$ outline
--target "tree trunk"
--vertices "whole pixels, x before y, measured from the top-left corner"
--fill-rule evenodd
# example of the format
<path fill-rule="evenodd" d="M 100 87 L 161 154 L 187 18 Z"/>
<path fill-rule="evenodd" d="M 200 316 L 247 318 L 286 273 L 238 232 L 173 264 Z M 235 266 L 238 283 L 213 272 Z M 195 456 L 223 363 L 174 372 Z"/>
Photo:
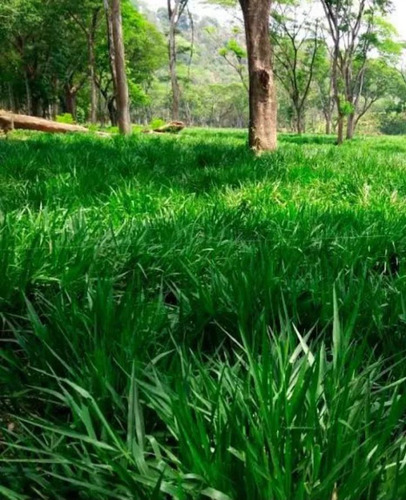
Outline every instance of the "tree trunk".
<path fill-rule="evenodd" d="M 25 79 L 26 100 L 27 115 L 32 115 L 32 96 L 29 78 L 28 75 L 29 74 L 26 74 Z"/>
<path fill-rule="evenodd" d="M 338 119 L 338 125 L 337 140 L 337 144 L 339 145 L 343 144 L 344 140 L 344 116 L 341 114 L 339 114 Z"/>
<path fill-rule="evenodd" d="M 107 105 L 109 116 L 110 121 L 112 126 L 117 126 L 118 122 L 117 110 L 115 104 L 115 98 L 108 100 Z"/>
<path fill-rule="evenodd" d="M 331 135 L 332 131 L 332 122 L 331 115 L 328 115 L 325 117 L 326 121 L 325 131 L 326 135 Z"/>
<path fill-rule="evenodd" d="M 67 113 L 71 114 L 74 119 L 76 120 L 76 92 L 74 91 L 67 85 L 65 88 L 65 108 Z"/>
<path fill-rule="evenodd" d="M 117 92 L 117 78 L 116 69 L 114 41 L 112 21 L 111 15 L 110 0 L 104 0 L 104 4 L 106 15 L 107 32 L 107 36 L 109 52 L 109 62 L 112 78 L 114 90 L 114 94 L 113 98 L 108 99 L 102 92 L 106 100 L 107 107 L 112 127 L 117 125 L 117 112 L 116 108 L 115 103 Z"/>
<path fill-rule="evenodd" d="M 43 116 L 43 113 L 40 112 L 41 108 L 41 102 L 40 98 L 36 94 L 35 91 L 33 95 L 31 95 L 31 114 L 34 116 L 39 117 Z"/>
<path fill-rule="evenodd" d="M 90 120 L 94 125 L 97 121 L 98 97 L 98 92 L 96 78 L 96 67 L 95 44 L 95 39 L 98 23 L 99 18 L 100 8 L 96 8 L 93 12 L 91 26 L 87 33 L 88 43 L 89 72 L 89 76 L 91 93 L 90 98 L 91 103 Z"/>
<path fill-rule="evenodd" d="M 333 71 L 330 72 L 329 85 L 327 101 L 325 104 L 324 113 L 326 121 L 326 134 L 329 135 L 333 132 L 333 119 L 334 103 L 334 99 L 332 95 L 332 92 L 334 88 L 333 77 Z"/>
<path fill-rule="evenodd" d="M 90 97 L 91 108 L 90 113 L 90 120 L 93 125 L 97 122 L 97 109 L 98 105 L 97 94 L 96 75 L 95 66 L 95 57 L 94 36 L 91 32 L 88 37 L 88 46 L 89 68 Z"/>
<path fill-rule="evenodd" d="M 121 134 L 127 135 L 131 134 L 132 130 L 129 107 L 130 107 L 128 86 L 126 73 L 125 52 L 122 26 L 121 5 L 120 0 L 112 0 L 111 9 L 111 19 L 114 47 L 114 58 L 116 78 L 116 96 L 117 106 L 118 124 Z"/>
<path fill-rule="evenodd" d="M 341 99 L 339 90 L 339 86 L 338 77 L 339 79 L 338 71 L 339 53 L 340 55 L 339 38 L 335 42 L 333 58 L 332 73 L 332 82 L 334 98 L 337 107 L 338 119 L 337 126 L 338 124 L 337 141 L 338 146 L 344 143 L 344 115 L 341 108 Z"/>
<path fill-rule="evenodd" d="M 180 112 L 180 89 L 177 74 L 177 66 L 176 43 L 176 30 L 180 5 L 180 0 L 175 0 L 175 6 L 173 10 L 170 14 L 170 23 L 168 47 L 169 55 L 169 66 L 171 83 L 172 93 L 172 120 L 177 121 L 179 120 Z"/>
<path fill-rule="evenodd" d="M 271 51 L 269 27 L 271 0 L 240 0 L 244 19 L 248 56 L 249 78 L 249 104 L 250 112 L 249 135 L 249 146 L 257 153 L 275 150 L 277 146 L 277 115 L 276 92 L 273 72 L 271 64 Z"/>
<path fill-rule="evenodd" d="M 51 115 L 53 120 L 56 120 L 57 115 L 59 114 L 59 110 L 58 103 L 56 100 L 54 100 L 51 105 L 50 108 Z"/>
<path fill-rule="evenodd" d="M 14 97 L 14 93 L 12 84 L 9 81 L 8 86 L 8 90 L 9 104 L 9 108 L 14 114 L 16 111 L 16 106 Z"/>
<path fill-rule="evenodd" d="M 347 134 L 346 138 L 349 140 L 353 139 L 355 128 L 355 113 L 351 113 L 348 117 L 347 126 Z"/>
<path fill-rule="evenodd" d="M 295 122 L 295 127 L 297 134 L 301 135 L 304 131 L 304 127 L 302 110 L 299 107 L 295 109 L 295 113 L 296 117 Z"/>

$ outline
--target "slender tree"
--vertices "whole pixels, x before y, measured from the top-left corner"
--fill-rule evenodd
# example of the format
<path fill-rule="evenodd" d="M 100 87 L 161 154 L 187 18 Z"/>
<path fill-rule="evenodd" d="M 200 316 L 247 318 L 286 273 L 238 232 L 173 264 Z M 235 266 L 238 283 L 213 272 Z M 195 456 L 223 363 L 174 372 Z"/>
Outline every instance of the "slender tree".
<path fill-rule="evenodd" d="M 301 9 L 286 6 L 273 12 L 273 19 L 271 37 L 274 49 L 274 65 L 275 75 L 286 91 L 291 101 L 295 116 L 295 127 L 298 135 L 305 131 L 305 113 L 307 102 L 316 71 L 321 62 L 318 56 L 321 43 L 319 32 L 319 21 L 309 22 Z"/>
<path fill-rule="evenodd" d="M 124 135 L 131 134 L 132 130 L 131 124 L 129 95 L 126 71 L 125 52 L 123 34 L 121 8 L 121 4 L 120 0 L 105 0 L 107 4 L 107 33 L 109 44 L 110 63 L 113 83 L 117 105 L 117 119 L 120 132 Z"/>
<path fill-rule="evenodd" d="M 88 54 L 88 71 L 90 91 L 90 119 L 91 123 L 97 123 L 98 91 L 96 77 L 96 37 L 99 25 L 101 19 L 102 7 L 96 0 L 89 0 L 79 3 L 77 1 L 73 2 L 65 0 L 65 4 L 67 7 L 67 12 L 70 17 L 79 27 L 82 31 L 86 39 Z"/>
<path fill-rule="evenodd" d="M 188 0 L 167 0 L 167 4 L 169 24 L 168 43 L 169 68 L 172 92 L 172 119 L 178 121 L 180 116 L 180 98 L 181 94 L 180 89 L 177 72 L 177 58 L 176 35 L 177 28 L 181 17 L 185 10 L 188 4 Z"/>
<path fill-rule="evenodd" d="M 225 46 L 220 49 L 219 53 L 224 59 L 230 67 L 234 69 L 239 77 L 244 88 L 249 93 L 249 87 L 247 81 L 247 71 L 246 62 L 247 54 L 244 48 L 241 47 L 236 39 L 230 39 Z"/>
<path fill-rule="evenodd" d="M 333 45 L 332 76 L 333 89 L 338 113 L 338 145 L 344 141 L 345 118 L 347 117 L 347 139 L 352 139 L 356 123 L 356 111 L 363 88 L 367 63 L 372 49 L 376 47 L 376 26 L 375 21 L 377 13 L 382 12 L 391 4 L 391 0 L 320 0 L 324 10 Z"/>
<path fill-rule="evenodd" d="M 332 70 L 332 58 L 330 48 L 324 37 L 324 30 L 319 31 L 322 37 L 322 39 L 320 44 L 318 57 L 319 61 L 317 65 L 314 78 L 316 91 L 316 100 L 315 100 L 325 119 L 325 132 L 328 136 L 332 133 L 333 125 L 333 118 L 335 106 L 335 101 L 333 93 Z"/>

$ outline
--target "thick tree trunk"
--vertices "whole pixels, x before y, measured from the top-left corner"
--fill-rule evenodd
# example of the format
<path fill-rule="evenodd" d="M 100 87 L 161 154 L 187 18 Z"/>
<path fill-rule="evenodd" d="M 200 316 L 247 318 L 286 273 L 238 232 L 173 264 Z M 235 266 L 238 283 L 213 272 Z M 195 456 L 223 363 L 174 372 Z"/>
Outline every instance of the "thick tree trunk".
<path fill-rule="evenodd" d="M 355 113 L 351 113 L 348 117 L 347 126 L 347 134 L 346 138 L 349 140 L 353 139 L 354 134 L 355 130 L 355 124 L 356 126 L 355 119 Z"/>
<path fill-rule="evenodd" d="M 277 109 L 274 79 L 271 63 L 271 51 L 269 27 L 271 0 L 240 0 L 244 19 L 247 45 L 249 73 L 249 102 L 250 112 L 249 135 L 249 146 L 257 153 L 275 150 L 277 146 Z"/>
<path fill-rule="evenodd" d="M 121 5 L 120 0 L 112 0 L 111 9 L 111 19 L 114 47 L 114 58 L 116 78 L 116 97 L 117 105 L 118 125 L 121 133 L 125 135 L 131 134 L 132 130 L 129 107 L 130 106 L 128 86 L 126 73 L 125 52 L 122 26 Z"/>

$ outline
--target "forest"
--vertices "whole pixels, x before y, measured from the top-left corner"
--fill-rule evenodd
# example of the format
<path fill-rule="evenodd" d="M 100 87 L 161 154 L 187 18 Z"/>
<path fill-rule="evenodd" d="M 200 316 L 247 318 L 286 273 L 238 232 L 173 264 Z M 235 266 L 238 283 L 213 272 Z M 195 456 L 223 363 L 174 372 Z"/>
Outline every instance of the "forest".
<path fill-rule="evenodd" d="M 342 30 L 331 34 L 320 0 L 296 2 L 274 2 L 270 24 L 270 34 L 278 99 L 278 127 L 283 132 L 333 133 L 338 126 L 338 115 L 334 88 L 345 97 L 339 111 L 345 116 L 351 116 L 350 138 L 358 127 L 362 133 L 378 133 L 401 134 L 405 132 L 406 75 L 402 68 L 404 44 L 379 1 L 371 7 L 365 4 L 362 23 L 353 26 L 351 34 L 345 27 L 356 11 L 339 13 Z M 192 126 L 229 127 L 243 128 L 248 120 L 248 65 L 242 16 L 238 12 L 221 23 L 214 17 L 192 14 L 197 0 L 181 1 L 177 13 L 162 7 L 155 12 L 148 9 L 146 2 L 138 6 L 134 1 L 123 0 L 122 12 L 132 123 L 145 126 L 155 122 L 180 119 Z M 109 54 L 109 34 L 103 2 L 98 0 L 34 0 L 18 1 L 4 0 L 0 9 L 0 34 L 3 44 L 0 60 L 0 104 L 2 108 L 37 116 L 66 119 L 106 126 L 117 126 L 117 106 Z M 340 38 L 338 76 L 334 77 L 334 38 Z M 172 66 L 168 73 L 168 38 L 172 28 L 173 35 Z M 171 0 L 168 7 L 173 10 L 178 0 Z"/>
<path fill-rule="evenodd" d="M 406 33 L 399 20 L 405 11 L 401 0 L 0 0 L 0 497 L 9 500 L 53 499 L 116 500 L 404 500 L 406 494 Z"/>

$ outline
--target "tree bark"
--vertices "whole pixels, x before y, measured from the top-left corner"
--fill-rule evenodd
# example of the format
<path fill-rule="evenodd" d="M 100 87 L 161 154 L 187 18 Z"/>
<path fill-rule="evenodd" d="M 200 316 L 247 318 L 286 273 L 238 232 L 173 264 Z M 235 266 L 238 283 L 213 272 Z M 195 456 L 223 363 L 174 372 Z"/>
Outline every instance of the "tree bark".
<path fill-rule="evenodd" d="M 95 39 L 98 22 L 99 18 L 100 8 L 98 8 L 93 11 L 92 20 L 91 26 L 87 33 L 88 43 L 89 71 L 89 76 L 91 93 L 90 98 L 91 103 L 90 120 L 94 125 L 97 121 L 98 97 L 97 85 L 96 78 L 96 67 L 95 44 Z"/>
<path fill-rule="evenodd" d="M 117 109 L 115 103 L 116 100 L 114 96 L 113 98 L 108 100 L 107 103 L 107 107 L 110 121 L 112 126 L 114 126 L 114 127 L 118 125 L 118 120 Z"/>
<path fill-rule="evenodd" d="M 107 35 L 107 39 L 109 50 L 109 61 L 110 67 L 111 77 L 113 81 L 114 95 L 110 98 L 100 89 L 104 98 L 105 98 L 110 121 L 112 127 L 116 127 L 118 122 L 117 119 L 117 110 L 116 106 L 117 90 L 117 83 L 116 60 L 116 52 L 114 48 L 113 24 L 112 22 L 111 15 L 110 0 L 104 0 L 104 6 L 106 13 Z"/>
<path fill-rule="evenodd" d="M 337 144 L 339 145 L 343 144 L 344 140 L 344 116 L 341 114 L 339 114 L 338 118 L 338 122 L 337 140 Z"/>
<path fill-rule="evenodd" d="M 333 132 L 333 128 L 332 124 L 333 120 L 334 102 L 333 96 L 332 95 L 332 91 L 334 86 L 333 81 L 333 73 L 334 72 L 330 71 L 328 94 L 325 104 L 326 131 L 326 134 L 329 135 Z"/>
<path fill-rule="evenodd" d="M 172 93 L 172 118 L 175 122 L 179 120 L 180 112 L 180 89 L 177 74 L 177 66 L 176 43 L 176 29 L 179 18 L 180 0 L 175 0 L 175 5 L 172 11 L 170 4 L 168 4 L 169 9 L 168 12 L 170 25 L 168 45 L 169 57 L 169 66 L 171 83 Z"/>
<path fill-rule="evenodd" d="M 65 108 L 67 113 L 71 114 L 74 119 L 76 119 L 76 92 L 72 90 L 69 86 L 70 85 L 66 85 L 65 90 Z"/>
<path fill-rule="evenodd" d="M 106 16 L 107 32 L 107 37 L 109 52 L 109 58 L 110 72 L 111 72 L 114 90 L 114 96 L 109 99 L 102 91 L 102 93 L 105 98 L 110 120 L 112 126 L 117 126 L 117 112 L 115 103 L 116 99 L 117 91 L 117 78 L 116 69 L 114 41 L 112 21 L 111 15 L 110 0 L 104 0 L 104 4 Z"/>
<path fill-rule="evenodd" d="M 109 61 L 110 69 L 114 85 L 116 85 L 117 79 L 116 70 L 114 41 L 112 19 L 111 12 L 111 8 L 110 4 L 111 0 L 104 0 L 104 5 L 106 17 L 107 35 L 107 39 L 109 51 Z"/>
<path fill-rule="evenodd" d="M 131 134 L 132 130 L 129 110 L 130 106 L 128 86 L 126 72 L 125 52 L 122 26 L 121 5 L 120 0 L 112 0 L 111 7 L 111 19 L 114 48 L 114 61 L 116 82 L 115 86 L 116 90 L 117 112 L 118 124 L 121 134 L 126 135 Z"/>
<path fill-rule="evenodd" d="M 15 103 L 13 87 L 11 83 L 9 81 L 8 86 L 8 90 L 9 104 L 9 108 L 14 114 L 16 111 L 16 107 Z"/>
<path fill-rule="evenodd" d="M 32 97 L 31 89 L 28 74 L 26 74 L 25 76 L 25 80 L 26 100 L 27 115 L 31 115 L 33 114 Z"/>
<path fill-rule="evenodd" d="M 249 133 L 249 146 L 257 153 L 276 150 L 277 145 L 277 115 L 276 92 L 271 61 L 272 54 L 270 40 L 269 23 L 272 0 L 239 0 L 243 13 L 247 45 L 249 76 L 249 106 L 250 110 Z"/>
<path fill-rule="evenodd" d="M 355 124 L 356 126 L 355 119 L 355 113 L 351 113 L 348 117 L 347 124 L 347 134 L 346 138 L 349 140 L 353 139 L 354 134 L 355 130 Z"/>
<path fill-rule="evenodd" d="M 332 80 L 334 97 L 336 103 L 338 116 L 338 123 L 337 144 L 339 145 L 343 144 L 344 140 L 344 115 L 341 108 L 341 99 L 339 91 L 338 74 L 339 45 L 337 41 L 336 43 L 334 53 L 332 76 Z"/>
<path fill-rule="evenodd" d="M 295 127 L 297 134 L 301 135 L 304 131 L 304 122 L 303 111 L 299 107 L 295 109 L 295 119 L 296 117 L 295 123 Z"/>
<path fill-rule="evenodd" d="M 326 124 L 325 131 L 326 135 L 331 135 L 332 131 L 332 128 L 331 119 L 329 118 L 326 119 Z"/>
<path fill-rule="evenodd" d="M 97 91 L 95 65 L 95 55 L 94 38 L 92 34 L 89 34 L 88 39 L 88 45 L 89 67 L 90 93 L 91 110 L 90 111 L 90 120 L 93 125 L 97 122 L 97 108 L 98 104 L 97 95 Z"/>

